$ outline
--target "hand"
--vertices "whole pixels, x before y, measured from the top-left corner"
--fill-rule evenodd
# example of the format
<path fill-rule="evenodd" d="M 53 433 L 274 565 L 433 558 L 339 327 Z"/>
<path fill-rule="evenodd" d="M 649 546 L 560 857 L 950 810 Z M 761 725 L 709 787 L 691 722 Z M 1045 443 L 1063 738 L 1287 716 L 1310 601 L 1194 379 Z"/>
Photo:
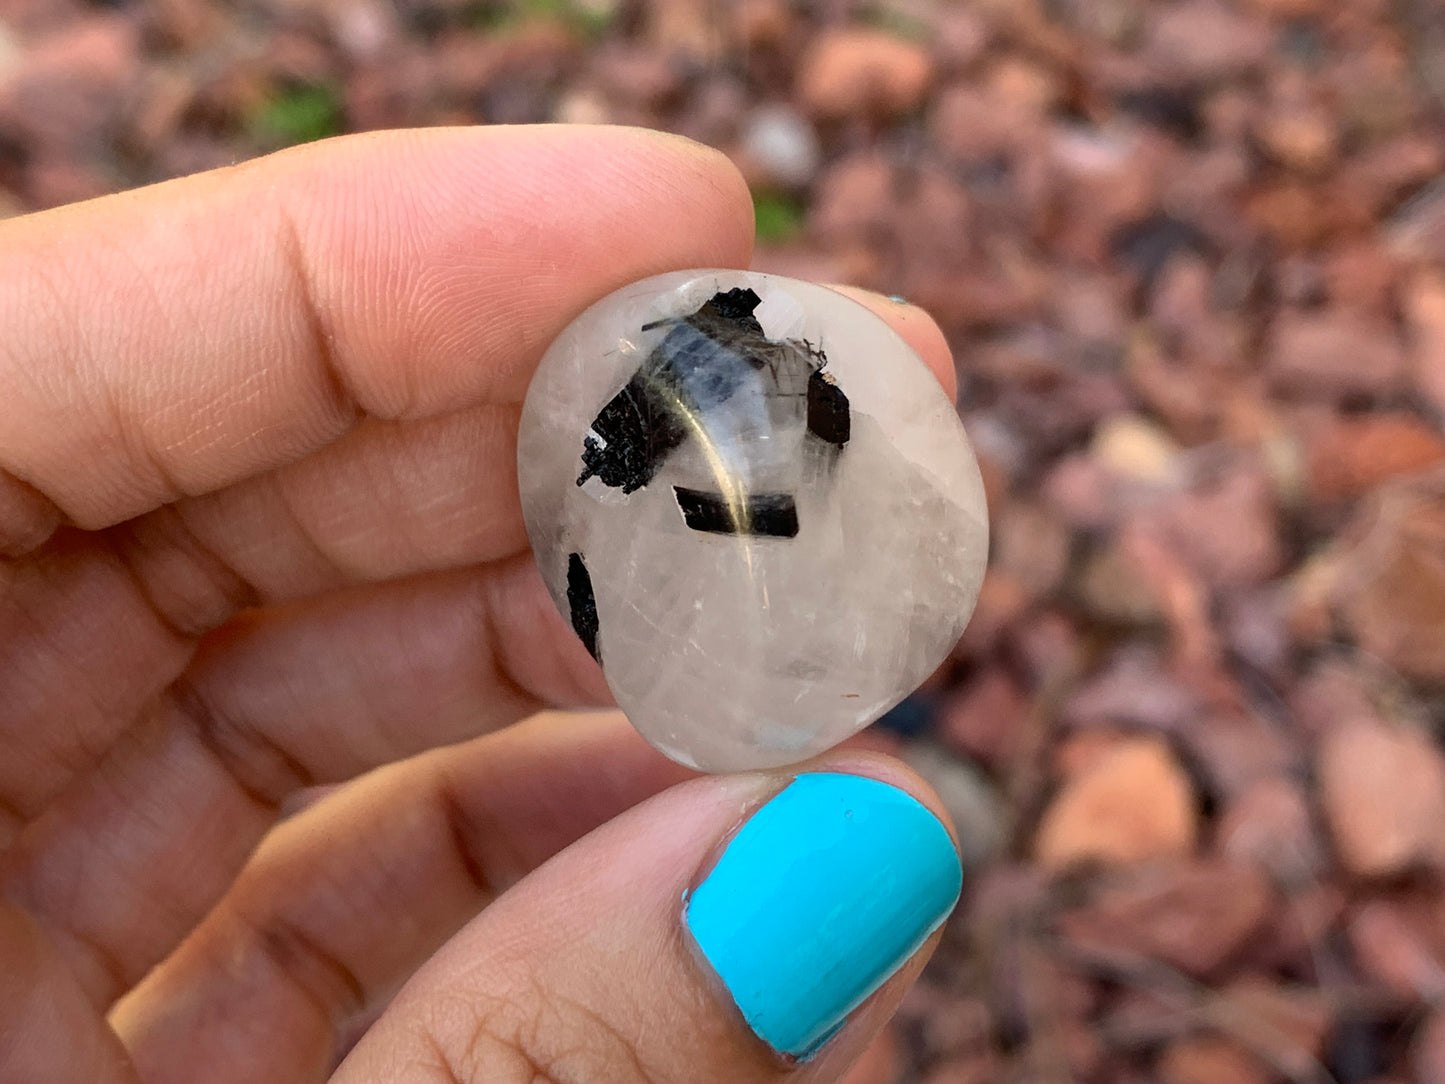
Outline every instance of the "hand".
<path fill-rule="evenodd" d="M 527 551 L 513 462 L 520 401 L 544 347 L 587 303 L 628 282 L 673 268 L 747 265 L 753 216 L 745 184 L 720 155 L 677 138 L 623 129 L 517 128 L 387 133 L 328 142 L 235 168 L 0 224 L 0 996 L 0 1082 L 118 1084 L 342 1081 L 357 1084 L 561 1082 L 683 1084 L 837 1078 L 890 1013 L 957 889 L 957 859 L 921 785 L 898 764 L 854 752 L 827 757 L 802 786 L 784 772 L 696 780 L 646 747 L 616 715 L 527 717 L 546 706 L 606 703 L 601 675 L 546 598 Z M 952 366 L 940 333 L 918 310 L 859 294 L 905 334 L 951 389 Z M 856 998 L 901 967 L 814 1059 L 794 1065 Z M 825 842 L 832 812 L 847 806 L 873 827 Z M 347 1030 L 390 1002 L 338 1070 Z M 298 810 L 297 794 L 345 783 Z"/>

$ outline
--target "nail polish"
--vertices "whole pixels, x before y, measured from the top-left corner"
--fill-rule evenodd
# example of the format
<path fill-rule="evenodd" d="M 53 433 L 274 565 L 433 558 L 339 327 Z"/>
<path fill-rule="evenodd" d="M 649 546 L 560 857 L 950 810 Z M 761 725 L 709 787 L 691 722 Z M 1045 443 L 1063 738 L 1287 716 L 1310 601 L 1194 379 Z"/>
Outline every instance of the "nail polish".
<path fill-rule="evenodd" d="M 685 923 L 702 954 L 723 982 L 752 1030 L 776 1051 L 803 1059 L 816 1052 L 846 1021 L 848 1015 L 905 963 L 941 924 L 959 899 L 962 872 L 954 842 L 936 816 L 905 791 L 873 779 L 838 773 L 802 773 L 746 821 L 686 902 Z"/>

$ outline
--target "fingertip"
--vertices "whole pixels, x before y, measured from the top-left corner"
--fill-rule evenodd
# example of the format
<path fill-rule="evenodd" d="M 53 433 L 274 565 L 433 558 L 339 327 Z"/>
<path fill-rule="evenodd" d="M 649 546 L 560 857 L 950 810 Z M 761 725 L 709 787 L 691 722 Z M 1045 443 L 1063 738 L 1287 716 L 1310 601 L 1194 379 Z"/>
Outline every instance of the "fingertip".
<path fill-rule="evenodd" d="M 678 133 L 642 128 L 622 129 L 634 133 L 644 139 L 666 147 L 672 152 L 693 162 L 704 175 L 708 187 L 715 191 L 726 212 L 726 225 L 747 236 L 747 244 L 742 261 L 729 266 L 746 267 L 751 259 L 756 223 L 752 193 L 745 178 L 732 159 L 721 150 Z"/>
<path fill-rule="evenodd" d="M 708 190 L 714 194 L 719 213 L 714 221 L 699 223 L 703 229 L 719 229 L 731 258 L 718 266 L 746 268 L 751 262 L 755 239 L 756 218 L 751 191 L 744 177 L 732 160 L 720 150 L 679 135 L 664 133 L 667 139 L 694 160 Z"/>
<path fill-rule="evenodd" d="M 707 262 L 707 266 L 746 268 L 751 260 L 755 231 L 755 218 L 750 187 L 732 160 L 718 149 L 676 133 L 634 126 L 592 125 L 546 125 L 533 129 L 548 138 L 557 138 L 578 146 L 590 142 L 596 155 L 611 154 L 633 161 L 636 175 L 645 175 L 672 188 L 680 201 L 697 207 L 695 243 L 713 247 L 721 257 Z"/>
<path fill-rule="evenodd" d="M 942 800 L 930 784 L 916 770 L 888 751 L 856 745 L 837 747 L 792 770 L 799 772 L 845 774 L 868 778 L 888 785 L 909 796 L 937 819 L 957 847 L 957 830 Z"/>
<path fill-rule="evenodd" d="M 890 765 L 837 761 L 809 765 L 746 819 L 688 897 L 684 917 L 690 936 L 754 1033 L 782 1056 L 806 1060 L 821 1052 L 860 1007 L 927 947 L 960 896 L 962 870 L 955 842 L 938 813 L 915 794 L 917 779 L 877 777 L 896 774 Z"/>
<path fill-rule="evenodd" d="M 890 297 L 865 289 L 847 285 L 829 284 L 829 288 L 843 294 L 868 308 L 892 327 L 922 359 L 938 380 L 951 400 L 957 397 L 957 376 L 951 348 L 941 328 L 926 311 L 900 298 Z"/>

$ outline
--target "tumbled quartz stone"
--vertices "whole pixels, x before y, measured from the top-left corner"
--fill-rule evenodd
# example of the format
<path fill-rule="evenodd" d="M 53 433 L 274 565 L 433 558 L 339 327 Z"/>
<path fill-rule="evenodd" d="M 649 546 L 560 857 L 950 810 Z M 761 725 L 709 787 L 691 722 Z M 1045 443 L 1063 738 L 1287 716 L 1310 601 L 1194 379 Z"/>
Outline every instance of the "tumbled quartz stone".
<path fill-rule="evenodd" d="M 835 291 L 803 281 L 735 270 L 694 270 L 649 278 L 613 293 L 580 315 L 546 352 L 526 397 L 519 438 L 519 475 L 526 524 L 541 573 L 556 603 L 600 664 L 619 705 L 645 738 L 675 760 L 706 771 L 731 771 L 789 764 L 825 750 L 869 724 L 915 689 L 943 660 L 959 637 L 976 600 L 987 555 L 986 507 L 978 467 L 953 405 L 919 357 L 877 315 Z"/>

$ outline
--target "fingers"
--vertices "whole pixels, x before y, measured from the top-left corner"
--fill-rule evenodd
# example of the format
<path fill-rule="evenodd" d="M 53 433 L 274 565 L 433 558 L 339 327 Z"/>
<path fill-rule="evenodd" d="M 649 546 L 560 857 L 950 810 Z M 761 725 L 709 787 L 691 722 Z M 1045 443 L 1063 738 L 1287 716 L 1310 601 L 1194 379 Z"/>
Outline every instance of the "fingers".
<path fill-rule="evenodd" d="M 212 741 L 235 748 L 269 748 L 292 767 L 283 777 L 262 780 L 255 769 L 244 772 L 262 790 L 279 800 L 299 778 L 311 784 L 339 782 L 385 763 L 498 729 L 547 705 L 592 706 L 608 703 L 609 695 L 599 667 L 556 610 L 531 561 L 518 558 L 504 564 L 341 593 L 308 604 L 257 611 L 205 645 L 185 680 L 185 698 L 227 731 Z"/>
<path fill-rule="evenodd" d="M 98 1016 L 47 938 L 24 911 L 0 899 L 0 1020 L 5 1022 L 0 1037 L 0 1081 L 30 1084 L 139 1084 L 119 1042 Z"/>
<path fill-rule="evenodd" d="M 189 591 L 175 580 L 187 567 L 176 563 L 186 547 L 197 547 L 240 578 L 262 603 L 302 597 L 343 586 L 477 564 L 520 552 L 527 546 L 518 493 L 516 444 L 520 405 L 489 405 L 406 423 L 368 420 L 316 454 L 265 475 L 199 498 L 179 502 L 109 532 L 170 625 L 207 631 L 225 611 L 226 595 L 205 588 L 225 583 L 203 573 Z M 154 530 L 156 520 L 169 520 L 175 529 L 165 534 Z"/>
<path fill-rule="evenodd" d="M 97 1005 L 108 1004 L 172 949 L 221 896 L 288 796 L 301 787 L 337 781 L 424 749 L 506 726 L 550 701 L 595 702 L 606 696 L 598 668 L 557 613 L 529 561 L 517 560 L 479 570 L 387 586 L 284 611 L 258 613 L 205 647 L 182 684 L 85 779 L 24 830 L 0 865 L 0 892 L 25 904 L 53 937 Z"/>
<path fill-rule="evenodd" d="M 0 805 L 13 810 L 23 823 L 75 773 L 87 771 L 107 749 L 117 728 L 129 724 L 158 691 L 180 672 L 192 647 L 157 618 L 123 563 L 89 536 L 69 531 L 39 553 L 14 563 L 0 562 L 0 749 Z"/>
<path fill-rule="evenodd" d="M 410 423 L 365 423 L 315 456 L 220 493 L 158 510 L 100 536 L 72 533 L 26 560 L 0 567 L 0 737 L 16 754 L 0 763 L 0 795 L 17 810 L 30 813 L 54 795 L 86 757 L 104 749 L 116 727 L 133 722 L 137 712 L 182 671 L 195 637 L 229 620 L 241 606 L 432 569 L 465 567 L 521 551 L 525 545 L 515 477 L 515 408 L 479 408 Z"/>
<path fill-rule="evenodd" d="M 435 130 L 379 134 L 329 141 L 243 166 L 5 223 L 0 229 L 0 323 L 7 331 L 0 353 L 0 467 L 4 549 L 33 544 L 56 509 L 84 528 L 110 525 L 187 494 L 205 493 L 295 459 L 339 437 L 361 413 L 387 418 L 431 415 L 486 401 L 517 401 L 536 358 L 571 316 L 610 289 L 654 272 L 688 266 L 744 264 L 750 244 L 751 212 L 745 185 L 721 155 L 676 137 L 628 129 L 543 127 Z"/>
<path fill-rule="evenodd" d="M 621 129 L 551 127 L 390 133 L 328 142 L 226 171 L 0 224 L 0 539 L 0 552 L 14 557 L 38 547 L 64 515 L 85 526 L 109 525 L 182 493 L 215 493 L 216 499 L 181 502 L 94 537 L 60 539 L 29 559 L 0 564 L 0 740 L 17 753 L 0 767 L 0 811 L 0 838 L 93 762 L 183 668 L 194 639 L 257 600 L 311 595 L 340 585 L 480 562 L 519 551 L 524 542 L 512 461 L 517 407 L 530 368 L 558 329 L 590 301 L 635 277 L 682 266 L 746 262 L 752 216 L 744 185 L 722 156 L 675 137 Z M 405 425 L 355 417 L 407 415 Z"/>
<path fill-rule="evenodd" d="M 882 1023 L 927 953 L 931 936 L 958 898 L 961 872 L 953 843 L 915 780 L 889 761 L 837 755 L 792 780 L 772 774 L 704 778 L 676 787 L 602 827 L 533 873 L 463 930 L 411 981 L 334 1076 L 335 1084 L 516 1082 L 583 1079 L 598 1084 L 695 1084 L 837 1079 Z"/>
<path fill-rule="evenodd" d="M 339 1032 L 349 1019 L 382 1002 L 442 942 L 504 889 L 556 852 L 616 814 L 691 774 L 652 751 L 616 713 L 602 716 L 542 716 L 502 733 L 389 768 L 348 786 L 278 828 L 266 841 L 234 888 L 179 950 L 118 1005 L 111 1017 L 147 1084 L 244 1084 L 257 1080 L 319 1081 L 335 1062 Z"/>

